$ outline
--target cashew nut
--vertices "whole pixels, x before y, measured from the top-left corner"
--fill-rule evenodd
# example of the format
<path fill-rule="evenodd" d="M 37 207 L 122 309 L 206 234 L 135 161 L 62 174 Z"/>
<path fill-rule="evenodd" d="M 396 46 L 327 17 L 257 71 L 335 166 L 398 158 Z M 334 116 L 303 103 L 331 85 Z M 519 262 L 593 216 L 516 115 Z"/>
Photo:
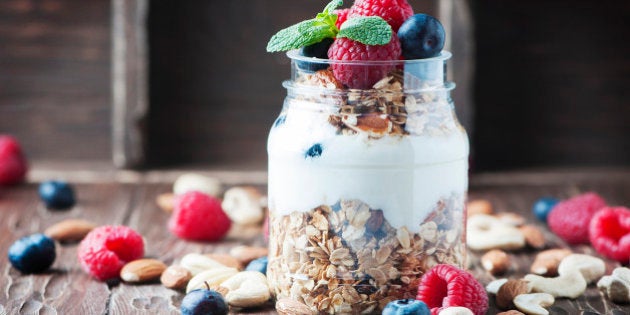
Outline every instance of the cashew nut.
<path fill-rule="evenodd" d="M 237 307 L 252 307 L 261 305 L 267 302 L 271 296 L 266 276 L 258 271 L 244 271 L 236 274 L 224 281 L 220 286 L 229 290 L 225 297 L 229 305 Z"/>
<path fill-rule="evenodd" d="M 529 274 L 524 277 L 524 280 L 528 281 L 532 289 L 532 292 L 548 293 L 555 297 L 565 297 L 574 299 L 581 295 L 585 292 L 587 286 L 587 282 L 579 271 L 575 269 L 569 269 L 566 273 L 554 278 L 547 278 L 536 275 Z"/>
<path fill-rule="evenodd" d="M 515 227 L 505 223 L 493 216 L 483 214 L 479 214 L 468 218 L 467 226 L 467 243 L 468 247 L 474 250 L 507 249 L 506 250 L 523 248 L 525 245 L 525 239 L 522 233 Z"/>
<path fill-rule="evenodd" d="M 256 224 L 260 223 L 262 221 L 264 214 L 261 205 L 261 194 L 254 187 L 232 187 L 225 192 L 222 204 L 223 209 L 233 222 L 243 225 Z"/>
<path fill-rule="evenodd" d="M 447 307 L 439 312 L 438 315 L 474 315 L 474 313 L 469 309 L 465 307 Z"/>
<path fill-rule="evenodd" d="M 566 273 L 570 270 L 575 269 L 579 271 L 585 279 L 588 284 L 595 281 L 602 277 L 605 273 L 606 268 L 605 263 L 602 259 L 593 256 L 582 254 L 571 254 L 563 259 L 560 263 L 558 267 L 558 273 L 561 275 Z"/>
<path fill-rule="evenodd" d="M 173 192 L 177 195 L 185 193 L 191 191 L 199 191 L 206 194 L 216 197 L 220 195 L 221 189 L 221 183 L 218 179 L 201 175 L 194 173 L 188 173 L 182 175 L 178 177 L 174 183 Z"/>
<path fill-rule="evenodd" d="M 196 275 L 190 279 L 186 288 L 186 293 L 198 289 L 209 287 L 217 286 L 222 284 L 226 280 L 239 272 L 234 268 L 222 267 L 218 267 L 216 268 L 208 269 Z"/>
<path fill-rule="evenodd" d="M 623 267 L 619 267 L 614 269 L 612 274 L 609 276 L 605 276 L 600 279 L 597 284 L 598 288 L 612 301 L 616 303 L 630 303 L 630 269 Z"/>
<path fill-rule="evenodd" d="M 488 293 L 495 294 L 495 296 L 498 292 L 501 286 L 507 282 L 509 280 L 505 278 L 501 279 L 497 279 L 492 281 L 486 285 L 486 290 Z"/>
<path fill-rule="evenodd" d="M 545 293 L 530 293 L 528 294 L 522 294 L 515 297 L 514 302 L 515 306 L 521 311 L 529 315 L 547 315 L 550 313 L 544 308 L 551 306 L 556 301 L 552 295 Z"/>
<path fill-rule="evenodd" d="M 226 266 L 208 257 L 201 254 L 191 253 L 186 255 L 182 258 L 180 262 L 180 266 L 188 270 L 194 276 L 206 270 L 214 268 L 226 267 Z"/>

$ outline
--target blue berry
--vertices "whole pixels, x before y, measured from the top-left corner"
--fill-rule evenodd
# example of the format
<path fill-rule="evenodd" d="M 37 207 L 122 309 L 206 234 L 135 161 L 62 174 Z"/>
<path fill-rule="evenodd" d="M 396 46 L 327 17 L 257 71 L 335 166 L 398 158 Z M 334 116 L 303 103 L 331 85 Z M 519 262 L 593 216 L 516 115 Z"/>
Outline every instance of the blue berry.
<path fill-rule="evenodd" d="M 427 306 L 424 302 L 418 300 L 412 299 L 402 299 L 389 302 L 383 310 L 382 315 L 430 315 L 431 313 Z"/>
<path fill-rule="evenodd" d="M 323 152 L 323 148 L 321 144 L 317 143 L 318 144 L 315 144 L 308 149 L 305 154 L 305 157 L 309 157 L 313 158 L 321 156 L 321 155 Z"/>
<path fill-rule="evenodd" d="M 546 222 L 548 214 L 550 213 L 552 209 L 559 201 L 558 199 L 550 197 L 543 197 L 536 201 L 533 206 L 532 210 L 535 216 L 541 221 Z"/>
<path fill-rule="evenodd" d="M 208 314 L 215 315 L 221 315 L 228 314 L 228 307 L 222 296 L 217 292 L 213 290 L 201 289 L 190 291 L 182 300 L 180 310 L 182 315 L 204 315 Z"/>
<path fill-rule="evenodd" d="M 412 16 L 403 23 L 399 29 L 397 34 L 401 44 L 402 54 L 405 59 L 420 59 L 434 57 L 440 53 L 444 45 L 445 39 L 445 32 L 443 27 L 437 19 L 429 15 L 420 13 Z"/>
<path fill-rule="evenodd" d="M 245 269 L 247 271 L 257 271 L 262 273 L 266 275 L 267 266 L 268 262 L 268 258 L 267 256 L 263 256 L 250 262 Z"/>
<path fill-rule="evenodd" d="M 299 53 L 302 56 L 319 58 L 320 59 L 328 59 L 327 53 L 329 48 L 335 39 L 331 38 L 324 38 L 323 40 L 317 43 L 307 46 L 300 48 Z M 329 65 L 325 62 L 316 62 L 298 61 L 298 67 L 303 70 L 313 71 L 313 72 L 324 69 L 328 68 Z"/>
<path fill-rule="evenodd" d="M 47 181 L 40 184 L 39 189 L 39 195 L 41 199 L 45 204 L 47 208 L 54 209 L 67 209 L 72 207 L 75 203 L 75 196 L 73 188 L 67 183 L 62 181 Z"/>
<path fill-rule="evenodd" d="M 8 257 L 13 267 L 26 274 L 35 273 L 39 273 L 47 270 L 53 263 L 56 257 L 55 244 L 52 239 L 42 234 L 35 234 L 18 239 L 12 244 L 8 251 Z"/>

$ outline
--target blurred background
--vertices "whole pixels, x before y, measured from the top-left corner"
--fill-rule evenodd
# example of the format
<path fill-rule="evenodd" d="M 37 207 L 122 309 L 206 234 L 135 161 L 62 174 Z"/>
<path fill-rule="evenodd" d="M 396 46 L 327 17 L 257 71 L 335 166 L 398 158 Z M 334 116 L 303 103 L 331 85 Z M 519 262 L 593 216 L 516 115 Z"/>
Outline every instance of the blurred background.
<path fill-rule="evenodd" d="M 226 170 L 265 170 L 267 132 L 281 108 L 285 92 L 280 83 L 289 76 L 289 63 L 285 55 L 264 52 L 269 37 L 280 29 L 315 15 L 328 1 L 314 0 L 151 1 L 147 0 L 1 0 L 0 5 L 0 132 L 17 136 L 33 165 L 100 165 L 129 168 L 156 169 L 190 167 Z M 455 55 L 449 63 L 451 79 L 459 85 L 453 93 L 459 117 L 470 134 L 472 148 L 471 165 L 474 172 L 550 168 L 630 166 L 630 1 L 554 0 L 409 0 L 415 11 L 439 16 L 447 30 L 448 47 Z"/>

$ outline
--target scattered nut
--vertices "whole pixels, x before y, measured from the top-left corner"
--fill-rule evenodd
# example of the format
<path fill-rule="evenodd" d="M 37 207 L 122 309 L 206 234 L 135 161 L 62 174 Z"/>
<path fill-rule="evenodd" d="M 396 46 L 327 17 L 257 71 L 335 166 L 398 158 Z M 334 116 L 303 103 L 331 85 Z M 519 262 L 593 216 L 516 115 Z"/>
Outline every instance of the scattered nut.
<path fill-rule="evenodd" d="M 626 303 L 630 303 L 630 269 L 623 267 L 616 267 L 610 276 L 604 276 L 598 281 L 597 286 L 611 301 L 622 304 Z"/>
<path fill-rule="evenodd" d="M 60 242 L 77 242 L 83 239 L 90 231 L 96 227 L 96 224 L 89 221 L 77 219 L 66 219 L 55 224 L 51 226 L 45 230 L 44 234 L 53 239 Z"/>
<path fill-rule="evenodd" d="M 234 223 L 244 225 L 257 224 L 261 222 L 264 216 L 263 208 L 261 206 L 261 202 L 262 196 L 258 190 L 252 187 L 232 187 L 225 192 L 221 207 Z"/>
<path fill-rule="evenodd" d="M 221 183 L 218 179 L 201 175 L 194 173 L 188 173 L 182 175 L 178 177 L 174 183 L 173 192 L 177 195 L 185 193 L 189 191 L 199 191 L 210 195 L 216 197 L 220 195 L 221 189 Z"/>
<path fill-rule="evenodd" d="M 494 275 L 505 273 L 509 269 L 510 265 L 510 258 L 508 254 L 501 250 L 495 249 L 487 252 L 481 257 L 481 263 L 484 269 Z"/>
<path fill-rule="evenodd" d="M 536 275 L 529 274 L 524 277 L 524 280 L 529 282 L 533 292 L 538 292 L 551 294 L 555 297 L 565 297 L 573 299 L 577 298 L 585 292 L 587 286 L 587 282 L 579 271 L 575 269 L 569 269 L 566 273 L 554 278 L 547 278 Z"/>
<path fill-rule="evenodd" d="M 516 310 L 509 310 L 507 311 L 498 313 L 495 315 L 523 315 L 525 314 L 521 312 Z"/>
<path fill-rule="evenodd" d="M 186 293 L 196 289 L 199 289 L 213 286 L 217 286 L 222 285 L 223 282 L 232 276 L 238 273 L 237 269 L 225 267 L 217 267 L 210 269 L 206 270 L 192 277 L 188 283 L 186 289 Z"/>
<path fill-rule="evenodd" d="M 535 249 L 541 249 L 545 247 L 546 243 L 545 237 L 541 229 L 534 225 L 529 224 L 518 227 L 523 234 L 525 238 L 527 245 Z"/>
<path fill-rule="evenodd" d="M 473 200 L 468 202 L 466 206 L 467 216 L 470 217 L 479 214 L 484 214 L 489 215 L 493 213 L 493 207 L 490 201 L 483 199 L 479 199 L 477 200 Z"/>
<path fill-rule="evenodd" d="M 128 282 L 135 283 L 139 283 L 151 281 L 158 279 L 165 269 L 166 269 L 166 265 L 160 261 L 155 259 L 139 259 L 130 262 L 124 265 L 120 272 L 120 276 L 123 281 Z"/>
<path fill-rule="evenodd" d="M 550 313 L 544 308 L 551 306 L 556 301 L 552 295 L 545 293 L 530 293 L 528 294 L 522 294 L 515 297 L 514 303 L 518 309 L 526 314 L 531 315 L 546 315 Z"/>
<path fill-rule="evenodd" d="M 439 312 L 438 315 L 474 315 L 474 313 L 469 309 L 465 307 L 447 307 Z"/>
<path fill-rule="evenodd" d="M 185 288 L 187 284 L 192 277 L 192 274 L 186 269 L 180 266 L 170 266 L 165 269 L 160 278 L 161 283 L 168 288 L 177 290 Z"/>
<path fill-rule="evenodd" d="M 513 309 L 515 307 L 513 301 L 515 297 L 521 294 L 525 294 L 530 292 L 530 287 L 526 281 L 513 279 L 508 281 L 503 285 L 499 289 L 497 293 L 496 299 L 496 303 L 498 307 L 505 310 L 509 309 Z"/>
<path fill-rule="evenodd" d="M 468 247 L 474 250 L 504 249 L 506 250 L 517 249 L 524 247 L 525 243 L 525 239 L 523 235 L 517 228 L 502 222 L 498 219 L 489 215 L 479 214 L 468 218 L 467 226 L 467 243 Z"/>
<path fill-rule="evenodd" d="M 568 255 L 572 254 L 571 250 L 567 249 L 550 249 L 538 253 L 533 263 L 530 268 L 530 271 L 534 274 L 546 276 L 554 276 L 558 275 L 557 269 L 561 261 Z"/>
<path fill-rule="evenodd" d="M 243 269 L 243 265 L 242 264 L 239 260 L 228 254 L 211 253 L 203 254 L 203 255 L 225 266 L 237 269 L 239 270 Z"/>
<path fill-rule="evenodd" d="M 504 279 L 497 279 L 492 281 L 486 285 L 486 290 L 488 293 L 495 294 L 495 296 L 498 292 L 501 286 L 507 283 L 508 279 L 502 278 Z"/>
<path fill-rule="evenodd" d="M 250 262 L 255 259 L 268 255 L 268 249 L 264 247 L 246 246 L 243 245 L 232 248 L 229 254 L 238 260 L 245 266 Z"/>
<path fill-rule="evenodd" d="M 523 225 L 526 223 L 526 219 L 521 215 L 513 212 L 500 212 L 495 215 L 499 220 L 503 222 L 512 226 L 518 227 Z"/>
<path fill-rule="evenodd" d="M 156 198 L 156 203 L 164 212 L 168 213 L 172 213 L 174 209 L 175 198 L 175 194 L 171 193 L 165 193 L 158 195 Z"/>
<path fill-rule="evenodd" d="M 206 270 L 214 268 L 225 267 L 224 265 L 208 257 L 201 254 L 191 253 L 186 255 L 181 259 L 180 263 L 181 267 L 182 267 L 190 271 L 193 276 L 194 276 Z"/>
<path fill-rule="evenodd" d="M 601 258 L 583 254 L 571 254 L 564 258 L 560 263 L 558 267 L 558 273 L 561 275 L 566 273 L 570 270 L 576 269 L 580 272 L 588 284 L 601 278 L 605 274 L 606 268 L 605 262 Z"/>
<path fill-rule="evenodd" d="M 260 272 L 254 271 L 242 271 L 232 276 L 221 284 L 221 287 L 227 288 L 228 292 L 225 296 L 226 300 L 230 306 L 241 307 L 252 307 L 259 306 L 267 302 L 271 296 L 266 276 Z"/>
<path fill-rule="evenodd" d="M 278 299 L 275 304 L 275 308 L 279 315 L 311 315 L 312 313 L 309 307 L 304 304 L 292 299 L 288 298 Z"/>

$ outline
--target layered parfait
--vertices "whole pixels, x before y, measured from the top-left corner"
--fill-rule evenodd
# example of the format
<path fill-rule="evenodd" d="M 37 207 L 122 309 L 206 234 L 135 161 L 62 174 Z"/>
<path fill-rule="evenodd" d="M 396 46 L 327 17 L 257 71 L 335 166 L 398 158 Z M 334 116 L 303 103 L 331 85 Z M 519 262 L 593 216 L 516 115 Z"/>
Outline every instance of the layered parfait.
<path fill-rule="evenodd" d="M 313 19 L 302 22 L 281 31 L 272 38 L 268 47 L 269 51 L 288 50 L 292 63 L 292 78 L 284 83 L 288 93 L 281 113 L 270 131 L 268 142 L 269 166 L 269 201 L 270 223 L 268 279 L 277 298 L 291 298 L 305 304 L 315 313 L 377 313 L 390 301 L 403 298 L 415 298 L 418 283 L 423 273 L 440 262 L 462 266 L 465 260 L 464 207 L 467 185 L 468 138 L 456 118 L 450 96 L 453 84 L 445 81 L 445 62 L 451 55 L 443 50 L 444 32 L 439 22 L 426 14 L 414 14 L 406 0 L 356 0 L 349 9 L 339 9 L 342 1 L 333 1 Z"/>

